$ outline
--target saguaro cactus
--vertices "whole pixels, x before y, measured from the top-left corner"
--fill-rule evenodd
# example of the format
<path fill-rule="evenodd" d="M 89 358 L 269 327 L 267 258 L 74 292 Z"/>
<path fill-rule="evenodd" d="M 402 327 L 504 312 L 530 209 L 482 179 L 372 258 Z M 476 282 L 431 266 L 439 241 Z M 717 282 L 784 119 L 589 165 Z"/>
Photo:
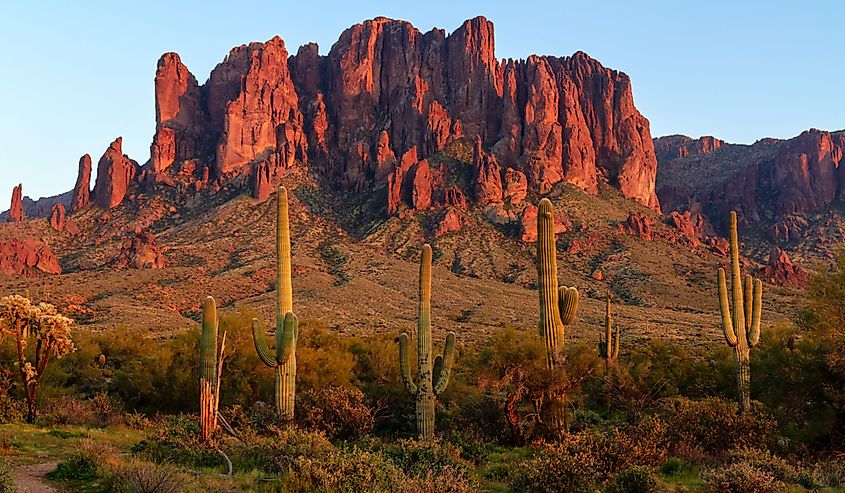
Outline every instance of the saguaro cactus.
<path fill-rule="evenodd" d="M 203 311 L 202 326 L 200 338 L 199 357 L 200 374 L 199 378 L 200 390 L 200 412 L 201 438 L 203 442 L 209 442 L 217 425 L 217 415 L 221 380 L 222 360 L 225 347 L 226 332 L 223 333 L 219 349 L 217 344 L 218 322 L 215 300 L 209 295 L 203 305 Z M 105 356 L 100 355 L 100 359 L 105 363 Z"/>
<path fill-rule="evenodd" d="M 277 233 L 276 237 L 277 269 L 277 300 L 275 342 L 275 351 L 271 351 L 267 344 L 262 326 L 259 320 L 253 318 L 252 325 L 253 338 L 257 354 L 266 365 L 275 369 L 275 404 L 278 417 L 284 422 L 292 422 L 294 417 L 296 366 L 296 346 L 298 335 L 298 321 L 292 310 L 292 286 L 291 281 L 290 238 L 288 215 L 287 190 L 280 186 L 277 196 Z"/>
<path fill-rule="evenodd" d="M 544 198 L 540 203 L 538 209 L 538 218 L 537 263 L 540 313 L 539 331 L 546 343 L 548 368 L 552 369 L 556 363 L 559 347 L 563 345 L 565 333 L 564 327 L 571 324 L 575 318 L 579 297 L 579 293 L 575 287 L 558 287 L 553 205 L 549 200 Z"/>
<path fill-rule="evenodd" d="M 455 355 L 455 332 L 449 332 L 447 336 L 443 356 L 438 355 L 432 363 L 432 351 L 430 309 L 431 283 L 431 266 L 432 254 L 430 246 L 426 243 L 423 247 L 421 258 L 419 282 L 418 328 L 417 333 L 418 353 L 418 370 L 416 384 L 411 374 L 408 355 L 408 333 L 402 333 L 399 338 L 400 364 L 404 384 L 409 392 L 416 397 L 416 425 L 420 439 L 427 440 L 434 437 L 435 396 L 443 392 L 447 387 Z"/>
<path fill-rule="evenodd" d="M 718 288 L 723 332 L 728 345 L 734 349 L 738 390 L 738 398 L 741 412 L 749 411 L 751 405 L 750 388 L 750 349 L 759 343 L 762 300 L 762 282 L 758 279 L 754 281 L 750 275 L 746 275 L 744 289 L 739 262 L 738 241 L 736 213 L 732 210 L 729 218 L 733 313 L 730 306 L 725 271 L 722 267 L 718 271 Z"/>
<path fill-rule="evenodd" d="M 604 339 L 598 343 L 598 348 L 600 356 L 605 359 L 606 370 L 614 365 L 618 359 L 619 349 L 619 328 L 618 323 L 615 327 L 615 336 L 613 333 L 613 322 L 611 308 L 611 295 L 608 291 L 606 302 L 605 329 Z"/>

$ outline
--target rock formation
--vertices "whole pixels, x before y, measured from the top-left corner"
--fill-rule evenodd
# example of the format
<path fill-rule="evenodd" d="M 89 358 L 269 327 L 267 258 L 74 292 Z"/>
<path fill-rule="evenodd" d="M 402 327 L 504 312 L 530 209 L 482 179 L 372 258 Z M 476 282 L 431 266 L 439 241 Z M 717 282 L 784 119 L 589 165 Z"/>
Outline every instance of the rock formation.
<path fill-rule="evenodd" d="M 15 275 L 27 277 L 32 277 L 38 272 L 53 274 L 60 274 L 62 271 L 57 259 L 47 244 L 36 240 L 22 240 L 14 239 L 0 241 L 0 271 L 10 275 Z"/>
<path fill-rule="evenodd" d="M 90 188 L 92 165 L 90 156 L 85 154 L 79 159 L 77 180 L 73 190 L 70 209 L 72 214 L 81 210 L 90 204 Z"/>
<path fill-rule="evenodd" d="M 628 232 L 630 234 L 649 241 L 655 239 L 652 232 L 653 228 L 653 223 L 649 216 L 636 212 L 630 212 L 626 221 L 622 226 L 624 231 Z"/>
<path fill-rule="evenodd" d="M 8 215 L 9 222 L 16 222 L 23 221 L 25 217 L 23 209 L 22 192 L 22 184 L 19 184 L 13 188 L 11 203 Z"/>
<path fill-rule="evenodd" d="M 137 164 L 122 153 L 122 138 L 118 137 L 109 147 L 100 159 L 98 163 L 96 182 L 93 190 L 94 202 L 103 209 L 110 209 L 115 207 L 123 201 L 131 182 L 137 173 Z"/>
<path fill-rule="evenodd" d="M 66 212 L 65 207 L 61 204 L 57 204 L 53 207 L 51 215 L 49 219 L 49 225 L 55 230 L 61 232 L 65 230 L 67 226 Z"/>
<path fill-rule="evenodd" d="M 136 269 L 158 269 L 163 268 L 165 264 L 164 255 L 164 249 L 157 245 L 155 238 L 152 234 L 136 229 L 131 236 L 123 242 L 116 266 L 120 268 L 129 267 Z"/>
<path fill-rule="evenodd" d="M 768 261 L 764 269 L 764 275 L 770 281 L 781 285 L 802 286 L 806 285 L 807 279 L 807 273 L 799 267 L 794 265 L 785 251 L 775 246 L 770 255 Z"/>

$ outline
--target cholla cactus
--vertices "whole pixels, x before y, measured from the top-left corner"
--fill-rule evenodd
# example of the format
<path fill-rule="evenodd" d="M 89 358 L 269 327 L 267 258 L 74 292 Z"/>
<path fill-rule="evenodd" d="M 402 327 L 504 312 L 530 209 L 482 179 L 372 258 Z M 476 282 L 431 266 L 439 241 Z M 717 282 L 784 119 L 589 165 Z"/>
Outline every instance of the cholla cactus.
<path fill-rule="evenodd" d="M 0 298 L 0 335 L 14 337 L 18 358 L 19 373 L 27 405 L 27 421 L 33 422 L 37 415 L 37 406 L 40 383 L 51 357 L 54 356 L 58 359 L 76 350 L 71 337 L 72 320 L 58 313 L 53 304 L 41 303 L 34 306 L 27 298 L 17 295 Z M 34 364 L 27 359 L 26 349 L 32 337 L 35 338 Z"/>
<path fill-rule="evenodd" d="M 750 386 L 750 349 L 759 343 L 762 299 L 762 283 L 759 279 L 755 280 L 748 274 L 745 278 L 744 289 L 739 262 L 737 223 L 736 213 L 731 211 L 729 220 L 732 288 L 732 313 L 729 301 L 725 270 L 721 267 L 718 271 L 718 288 L 723 332 L 728 345 L 734 350 L 740 412 L 748 411 L 751 407 Z"/>
<path fill-rule="evenodd" d="M 543 198 L 539 204 L 538 213 L 537 266 L 540 314 L 539 331 L 546 344 L 547 354 L 547 364 L 550 370 L 554 367 L 559 350 L 563 347 L 565 333 L 565 327 L 573 322 L 576 314 L 579 297 L 578 290 L 574 287 L 558 287 L 553 205 L 550 200 Z"/>
<path fill-rule="evenodd" d="M 416 384 L 411 374 L 408 353 L 408 333 L 402 333 L 399 338 L 400 364 L 404 384 L 409 392 L 416 397 L 416 424 L 419 437 L 423 440 L 428 440 L 434 437 L 435 396 L 443 392 L 447 387 L 455 355 L 455 332 L 449 332 L 447 336 L 443 356 L 437 355 L 432 364 L 432 351 L 430 309 L 431 283 L 431 264 L 432 256 L 431 247 L 427 244 L 423 246 L 420 265 L 417 344 L 418 348 L 417 354 L 418 370 Z"/>
<path fill-rule="evenodd" d="M 205 300 L 203 307 L 203 313 L 199 352 L 200 372 L 199 380 L 200 390 L 200 413 L 201 439 L 204 443 L 210 441 L 217 425 L 217 415 L 221 382 L 222 362 L 225 346 L 226 332 L 224 332 L 220 343 L 219 352 L 217 344 L 218 322 L 215 300 L 209 295 Z M 101 355 L 104 364 L 106 358 Z"/>
<path fill-rule="evenodd" d="M 275 369 L 275 403 L 278 416 L 283 422 L 292 423 L 294 416 L 296 366 L 296 345 L 298 337 L 298 321 L 292 310 L 291 256 L 288 211 L 287 190 L 280 186 L 277 196 L 277 233 L 276 237 L 277 269 L 277 299 L 275 345 L 275 352 L 268 347 L 260 321 L 253 319 L 252 324 L 253 339 L 258 356 L 268 366 Z"/>
<path fill-rule="evenodd" d="M 613 322 L 611 308 L 611 295 L 608 291 L 606 302 L 605 329 L 605 333 L 604 340 L 600 340 L 598 344 L 598 348 L 600 356 L 605 359 L 606 371 L 618 361 L 619 347 L 619 328 L 618 323 L 615 327 L 615 336 L 613 333 Z"/>

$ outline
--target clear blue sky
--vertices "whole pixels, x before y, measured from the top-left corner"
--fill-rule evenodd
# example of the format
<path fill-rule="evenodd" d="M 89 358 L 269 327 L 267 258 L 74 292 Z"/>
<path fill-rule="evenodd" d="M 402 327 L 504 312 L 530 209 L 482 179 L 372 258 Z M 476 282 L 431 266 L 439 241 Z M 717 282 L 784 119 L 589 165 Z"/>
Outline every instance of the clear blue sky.
<path fill-rule="evenodd" d="M 234 45 L 281 35 L 291 53 L 304 42 L 317 41 L 325 54 L 344 28 L 363 20 L 381 15 L 408 20 L 423 32 L 437 26 L 451 32 L 466 19 L 482 14 L 495 23 L 497 57 L 523 58 L 532 53 L 566 55 L 581 49 L 607 66 L 627 72 L 632 78 L 636 106 L 650 120 L 653 136 L 678 133 L 696 136 L 711 134 L 732 142 L 749 143 L 766 136 L 789 138 L 810 127 L 837 129 L 845 127 L 844 69 L 845 1 L 778 2 L 774 1 L 645 2 L 627 1 L 448 1 L 230 2 L 172 0 L 135 2 L 3 2 L 0 8 L 0 44 L 3 48 L 0 92 L 3 96 L 0 124 L 0 210 L 7 209 L 12 186 L 23 181 L 25 194 L 36 197 L 68 191 L 74 185 L 79 155 L 90 153 L 95 163 L 115 136 L 124 136 L 124 152 L 143 164 L 147 159 L 154 128 L 153 82 L 157 58 L 166 51 L 176 51 L 201 83 Z"/>

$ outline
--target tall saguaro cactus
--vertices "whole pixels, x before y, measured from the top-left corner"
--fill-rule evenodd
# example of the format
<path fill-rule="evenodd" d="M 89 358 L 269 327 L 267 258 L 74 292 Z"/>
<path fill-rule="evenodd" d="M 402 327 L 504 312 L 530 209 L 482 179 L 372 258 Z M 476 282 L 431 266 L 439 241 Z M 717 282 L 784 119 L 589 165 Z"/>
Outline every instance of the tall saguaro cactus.
<path fill-rule="evenodd" d="M 252 319 L 252 333 L 257 354 L 266 365 L 275 369 L 275 404 L 278 417 L 285 422 L 292 422 L 294 417 L 296 366 L 296 346 L 298 335 L 298 321 L 292 310 L 291 257 L 287 191 L 284 187 L 280 187 L 277 196 L 277 229 L 276 234 L 277 272 L 277 290 L 275 344 L 275 351 L 271 351 L 267 344 L 261 322 L 256 319 Z"/>
<path fill-rule="evenodd" d="M 416 397 L 416 425 L 420 439 L 428 440 L 434 437 L 434 421 L 436 396 L 442 393 L 447 387 L 455 355 L 455 332 L 448 332 L 443 355 L 439 355 L 432 361 L 431 321 L 430 317 L 431 269 L 432 251 L 427 243 L 423 247 L 420 266 L 419 283 L 418 326 L 417 334 L 418 352 L 418 370 L 416 384 L 411 374 L 408 355 L 408 333 L 402 333 L 399 338 L 400 364 L 404 384 L 409 392 Z"/>
<path fill-rule="evenodd" d="M 225 346 L 226 333 L 224 332 L 218 349 L 218 320 L 215 299 L 209 295 L 204 301 L 203 308 L 202 327 L 200 337 L 199 355 L 200 371 L 199 381 L 200 387 L 200 411 L 201 441 L 209 442 L 217 426 L 217 415 L 221 382 L 222 362 Z M 103 361 L 105 358 L 102 354 L 100 357 Z"/>
<path fill-rule="evenodd" d="M 605 331 L 604 340 L 600 340 L 598 347 L 600 356 L 605 359 L 606 370 L 615 364 L 618 359 L 619 349 L 619 327 L 617 323 L 615 326 L 615 336 L 613 333 L 613 322 L 611 308 L 611 295 L 608 291 L 606 302 L 605 327 Z"/>
<path fill-rule="evenodd" d="M 720 267 L 718 271 L 718 288 L 723 332 L 728 345 L 734 349 L 739 406 L 741 412 L 749 411 L 751 405 L 750 388 L 750 349 L 756 346 L 759 341 L 762 303 L 762 282 L 758 279 L 754 280 L 749 274 L 745 277 L 744 288 L 739 262 L 737 224 L 736 213 L 732 210 L 729 218 L 732 289 L 732 312 L 729 300 L 725 270 Z"/>
<path fill-rule="evenodd" d="M 571 324 L 574 320 L 578 304 L 579 294 L 575 287 L 558 287 L 553 205 L 549 200 L 544 198 L 540 202 L 538 209 L 538 218 L 537 263 L 540 313 L 539 331 L 546 343 L 548 368 L 552 369 L 556 362 L 559 347 L 563 345 L 565 333 L 564 327 Z"/>

